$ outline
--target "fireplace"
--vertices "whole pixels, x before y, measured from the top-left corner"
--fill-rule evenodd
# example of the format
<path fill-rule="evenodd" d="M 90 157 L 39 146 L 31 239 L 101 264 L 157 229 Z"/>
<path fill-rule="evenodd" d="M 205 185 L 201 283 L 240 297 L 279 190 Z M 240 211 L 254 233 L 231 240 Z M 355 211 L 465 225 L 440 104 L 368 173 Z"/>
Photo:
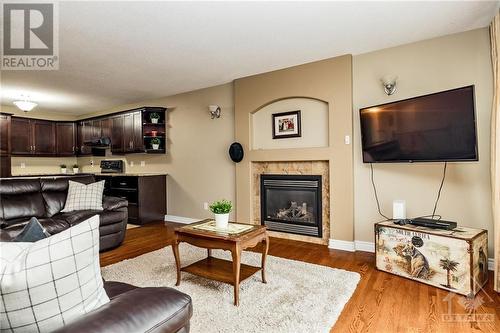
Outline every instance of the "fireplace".
<path fill-rule="evenodd" d="M 267 175 L 261 175 L 261 224 L 267 226 L 269 230 L 318 237 L 322 238 L 322 213 L 321 176 L 313 175 Z"/>

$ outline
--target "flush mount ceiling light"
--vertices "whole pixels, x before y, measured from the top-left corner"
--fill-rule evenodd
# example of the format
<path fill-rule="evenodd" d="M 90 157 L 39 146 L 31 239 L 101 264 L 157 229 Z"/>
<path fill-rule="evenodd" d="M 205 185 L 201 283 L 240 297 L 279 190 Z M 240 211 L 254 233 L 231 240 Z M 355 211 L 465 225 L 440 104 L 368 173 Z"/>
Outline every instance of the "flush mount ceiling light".
<path fill-rule="evenodd" d="M 37 106 L 37 103 L 32 102 L 25 98 L 26 99 L 15 101 L 12 103 L 15 105 L 21 110 L 25 112 L 29 112 L 30 111 Z"/>

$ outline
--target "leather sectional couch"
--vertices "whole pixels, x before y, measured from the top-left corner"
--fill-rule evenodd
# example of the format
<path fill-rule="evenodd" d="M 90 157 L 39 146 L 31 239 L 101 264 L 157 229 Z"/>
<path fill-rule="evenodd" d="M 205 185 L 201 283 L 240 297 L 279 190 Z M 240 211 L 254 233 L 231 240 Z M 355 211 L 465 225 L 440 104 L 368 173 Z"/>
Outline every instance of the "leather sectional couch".
<path fill-rule="evenodd" d="M 93 175 L 83 175 L 68 177 L 16 178 L 0 178 L 0 241 L 10 241 L 19 234 L 31 217 L 35 216 L 50 234 L 56 234 L 96 214 L 100 214 L 100 251 L 116 247 L 122 243 L 125 234 L 128 217 L 126 200 L 112 197 L 103 197 L 103 211 L 78 211 L 67 213 L 61 213 L 66 199 L 69 179 L 87 184 L 95 181 Z M 190 328 L 190 320 L 193 311 L 191 297 L 175 289 L 163 287 L 139 288 L 125 283 L 104 281 L 104 287 L 110 302 L 86 314 L 56 331 L 58 333 L 107 333 L 124 332 L 173 333 L 188 333 Z"/>
<path fill-rule="evenodd" d="M 93 311 L 88 313 L 77 320 L 55 331 L 54 333 L 111 333 L 124 332 L 135 333 L 139 332 L 158 333 L 189 333 L 189 323 L 192 313 L 192 302 L 189 296 L 172 288 L 160 287 L 139 288 L 128 284 L 117 282 L 105 282 L 104 287 L 109 298 L 110 302 Z"/>
<path fill-rule="evenodd" d="M 76 175 L 72 176 L 25 178 L 4 178 L 0 180 L 0 241 L 9 241 L 16 237 L 22 230 L 31 217 L 36 217 L 49 234 L 55 234 L 81 222 L 96 214 L 100 215 L 100 252 L 119 246 L 123 241 L 125 235 L 128 216 L 128 202 L 124 199 L 113 197 L 103 197 L 103 211 L 86 210 L 61 213 L 66 201 L 69 180 L 87 184 L 94 182 L 94 175 Z"/>

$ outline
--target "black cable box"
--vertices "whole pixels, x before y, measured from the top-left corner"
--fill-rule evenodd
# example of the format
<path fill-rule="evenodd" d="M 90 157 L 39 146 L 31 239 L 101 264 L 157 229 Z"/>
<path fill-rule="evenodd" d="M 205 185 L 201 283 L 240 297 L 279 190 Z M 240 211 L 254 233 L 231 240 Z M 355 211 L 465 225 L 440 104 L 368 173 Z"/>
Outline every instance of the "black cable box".
<path fill-rule="evenodd" d="M 427 218 L 425 218 L 419 217 L 421 218 L 409 219 L 408 223 L 413 225 L 426 227 L 431 228 L 440 229 L 451 230 L 456 228 L 458 223 L 451 221 L 439 220 Z"/>

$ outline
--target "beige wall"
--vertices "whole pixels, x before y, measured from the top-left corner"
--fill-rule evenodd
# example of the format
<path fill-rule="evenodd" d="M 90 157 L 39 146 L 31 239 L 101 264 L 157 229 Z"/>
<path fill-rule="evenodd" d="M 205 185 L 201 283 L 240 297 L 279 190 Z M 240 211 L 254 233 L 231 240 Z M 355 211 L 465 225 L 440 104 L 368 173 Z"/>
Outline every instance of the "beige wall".
<path fill-rule="evenodd" d="M 330 215 L 331 227 L 330 238 L 353 241 L 353 206 L 352 145 L 344 145 L 344 135 L 351 135 L 352 125 L 351 56 L 347 55 L 239 79 L 235 81 L 235 94 L 236 140 L 241 142 L 246 151 L 245 159 L 236 165 L 237 218 L 241 221 L 253 221 L 252 210 L 252 196 L 251 165 L 252 161 L 300 161 L 323 160 L 329 161 L 330 185 Z M 248 150 L 252 141 L 250 115 L 269 103 L 291 97 L 303 97 L 317 99 L 328 103 L 329 118 L 328 116 L 329 143 L 328 147 Z"/>
<path fill-rule="evenodd" d="M 275 149 L 298 148 L 321 147 L 328 147 L 329 142 L 328 123 L 328 103 L 318 100 L 307 98 L 292 98 L 278 101 L 265 106 L 251 115 L 252 139 L 253 140 L 252 149 Z M 272 132 L 273 123 L 272 118 L 272 114 L 292 111 L 301 110 L 301 137 L 281 139 L 273 139 Z"/>
<path fill-rule="evenodd" d="M 373 223 L 381 219 L 378 215 L 370 181 L 369 164 L 362 164 L 359 122 L 359 108 L 472 84 L 475 84 L 477 123 L 479 142 L 479 162 L 453 163 L 449 164 L 447 177 L 437 211 L 445 219 L 457 221 L 460 225 L 488 229 L 490 238 L 490 254 L 492 254 L 493 242 L 492 237 L 493 229 L 490 204 L 489 159 L 490 112 L 492 97 L 492 81 L 488 30 L 485 28 L 355 56 L 353 60 L 354 162 L 355 192 L 355 240 L 373 241 Z M 415 216 L 431 214 L 442 174 L 443 163 L 406 164 L 382 164 L 374 165 L 376 183 L 382 210 L 387 215 L 392 216 L 392 199 L 405 199 L 407 203 L 407 216 Z M 399 76 L 397 91 L 392 97 L 385 95 L 378 80 L 387 73 Z"/>

